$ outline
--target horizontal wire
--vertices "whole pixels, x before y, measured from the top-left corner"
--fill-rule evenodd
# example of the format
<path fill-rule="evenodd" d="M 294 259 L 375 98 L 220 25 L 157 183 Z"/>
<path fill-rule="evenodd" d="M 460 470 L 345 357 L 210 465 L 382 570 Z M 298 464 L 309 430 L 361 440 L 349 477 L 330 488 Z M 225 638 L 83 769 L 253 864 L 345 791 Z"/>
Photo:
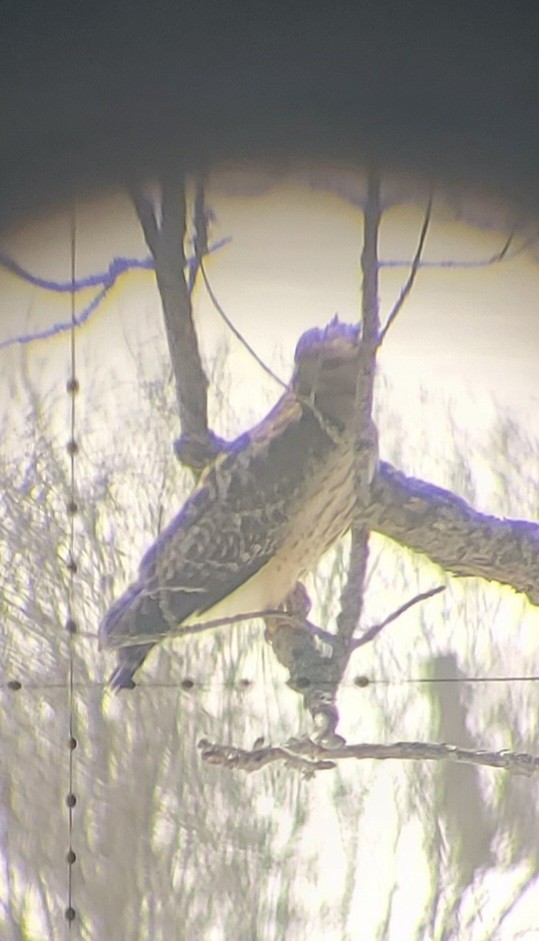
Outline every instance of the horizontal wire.
<path fill-rule="evenodd" d="M 339 684 L 340 687 L 360 687 L 374 685 L 383 685 L 394 686 L 419 684 L 486 683 L 539 682 L 539 675 L 518 675 L 514 676 L 484 677 L 410 678 L 401 680 L 375 679 L 359 676 L 353 680 Z M 213 681 L 207 682 L 189 676 L 177 682 L 154 682 L 136 683 L 136 690 L 173 689 L 191 692 L 195 687 L 204 690 L 230 687 L 247 688 L 258 686 L 287 686 L 287 681 L 274 681 L 268 682 L 246 678 L 220 683 Z M 64 682 L 38 683 L 23 683 L 17 679 L 0 684 L 0 691 L 13 693 L 25 690 L 39 691 L 68 688 L 68 684 Z M 72 686 L 77 689 L 109 688 L 109 681 L 96 681 L 76 682 Z"/>

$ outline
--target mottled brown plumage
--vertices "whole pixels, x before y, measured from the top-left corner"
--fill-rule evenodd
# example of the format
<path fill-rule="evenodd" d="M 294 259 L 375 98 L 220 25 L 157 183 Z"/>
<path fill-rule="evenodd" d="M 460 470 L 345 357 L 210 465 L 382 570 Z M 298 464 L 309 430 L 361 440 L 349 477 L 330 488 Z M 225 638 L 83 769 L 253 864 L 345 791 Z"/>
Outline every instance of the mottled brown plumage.
<path fill-rule="evenodd" d="M 289 388 L 262 422 L 239 438 L 212 464 L 182 508 L 142 559 L 138 578 L 110 610 L 100 626 L 100 647 L 107 647 L 124 636 L 132 641 L 144 637 L 144 643 L 119 648 L 118 666 L 110 681 L 115 688 L 132 685 L 132 677 L 153 645 L 146 639 L 198 621 L 278 608 L 299 579 L 315 566 L 322 555 L 350 526 L 353 505 L 354 407 L 359 355 L 358 330 L 334 320 L 324 331 L 310 330 L 301 337 L 296 350 L 294 374 Z"/>

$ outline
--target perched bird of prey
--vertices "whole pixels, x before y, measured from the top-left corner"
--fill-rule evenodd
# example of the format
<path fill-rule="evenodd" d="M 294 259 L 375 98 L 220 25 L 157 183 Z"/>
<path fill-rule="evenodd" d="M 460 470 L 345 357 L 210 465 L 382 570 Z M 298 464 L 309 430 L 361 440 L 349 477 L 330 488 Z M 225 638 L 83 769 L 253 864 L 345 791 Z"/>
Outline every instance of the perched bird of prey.
<path fill-rule="evenodd" d="M 257 425 L 237 439 L 206 471 L 185 504 L 142 559 L 137 579 L 111 608 L 99 628 L 100 648 L 116 645 L 125 638 L 131 645 L 118 647 L 118 665 L 110 680 L 113 688 L 132 687 L 134 675 L 152 648 L 151 638 L 193 623 L 279 608 L 299 580 L 315 567 L 322 555 L 350 526 L 354 501 L 355 399 L 360 347 L 358 329 L 334 320 L 324 330 L 312 329 L 301 337 L 296 348 L 294 369 L 290 385 L 269 414 Z M 376 466 L 377 454 L 373 435 L 370 478 Z"/>

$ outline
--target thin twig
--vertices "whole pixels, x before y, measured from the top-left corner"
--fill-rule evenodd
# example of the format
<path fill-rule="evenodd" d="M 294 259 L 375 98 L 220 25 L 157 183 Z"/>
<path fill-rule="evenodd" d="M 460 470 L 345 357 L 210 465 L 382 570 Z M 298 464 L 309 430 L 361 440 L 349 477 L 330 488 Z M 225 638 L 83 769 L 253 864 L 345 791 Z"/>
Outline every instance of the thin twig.
<path fill-rule="evenodd" d="M 502 261 L 514 260 L 527 250 L 537 239 L 539 233 L 535 232 L 510 252 L 509 250 L 516 236 L 517 231 L 513 230 L 500 250 L 488 258 L 475 261 L 456 260 L 446 259 L 438 261 L 419 261 L 418 269 L 465 269 L 480 269 L 490 267 Z M 380 261 L 380 268 L 390 269 L 409 268 L 411 264 L 409 260 L 393 259 L 391 260 Z"/>
<path fill-rule="evenodd" d="M 23 346 L 36 341 L 45 340 L 57 335 L 71 331 L 73 327 L 77 328 L 86 322 L 106 297 L 109 291 L 113 285 L 112 284 L 101 289 L 81 313 L 77 315 L 74 324 L 70 321 L 57 322 L 46 328 L 30 333 L 17 335 L 6 339 L 0 342 L 0 350 L 8 348 L 14 345 L 18 345 Z"/>
<path fill-rule="evenodd" d="M 354 650 L 373 641 L 383 628 L 394 621 L 413 606 L 445 590 L 445 586 L 442 585 L 417 595 L 397 609 L 382 622 L 366 630 L 361 637 L 351 641 L 351 649 Z"/>
<path fill-rule="evenodd" d="M 282 388 L 287 389 L 287 385 L 263 360 L 249 343 L 243 336 L 226 313 L 217 298 L 212 288 L 208 278 L 202 258 L 200 260 L 200 269 L 207 292 L 214 307 L 217 312 L 234 335 L 264 371 Z"/>
<path fill-rule="evenodd" d="M 422 252 L 430 222 L 433 200 L 432 192 L 429 198 L 421 230 L 416 253 L 411 267 L 409 276 L 407 281 L 403 288 L 399 297 L 390 313 L 386 323 L 380 334 L 379 341 L 379 346 L 381 346 L 390 327 L 395 320 L 403 306 L 413 286 L 418 271 L 420 266 Z"/>
<path fill-rule="evenodd" d="M 211 619 L 195 624 L 188 624 L 160 632 L 144 634 L 138 633 L 134 636 L 118 634 L 109 636 L 106 645 L 107 649 L 113 649 L 157 642 L 161 640 L 197 634 L 232 624 L 258 619 L 276 618 L 300 630 L 304 630 L 328 643 L 333 643 L 335 636 L 298 616 L 280 609 L 264 609 L 215 619 Z"/>
<path fill-rule="evenodd" d="M 110 262 L 107 271 L 76 280 L 74 291 L 78 292 L 93 287 L 100 287 L 96 295 L 76 317 L 74 326 L 78 327 L 85 323 L 107 296 L 110 290 L 122 276 L 135 270 L 155 271 L 155 261 L 151 255 L 144 259 L 117 257 Z M 56 293 L 66 293 L 70 288 L 69 282 L 60 282 L 38 278 L 21 267 L 11 259 L 0 253 L 0 265 L 4 266 L 22 280 L 44 290 Z M 13 336 L 0 341 L 0 350 L 15 345 L 25 345 L 40 340 L 48 339 L 61 333 L 71 330 L 72 324 L 70 320 L 55 323 L 39 331 Z M 231 241 L 231 237 L 227 236 L 221 239 L 209 248 L 208 254 L 212 254 Z M 186 265 L 190 273 L 196 266 L 196 255 L 186 258 Z"/>

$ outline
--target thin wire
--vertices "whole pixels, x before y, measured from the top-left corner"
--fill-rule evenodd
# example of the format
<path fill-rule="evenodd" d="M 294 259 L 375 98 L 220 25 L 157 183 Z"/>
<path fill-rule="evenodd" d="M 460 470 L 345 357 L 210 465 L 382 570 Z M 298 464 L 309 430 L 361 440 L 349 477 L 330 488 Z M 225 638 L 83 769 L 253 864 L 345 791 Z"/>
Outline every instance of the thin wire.
<path fill-rule="evenodd" d="M 359 676 L 352 680 L 340 683 L 340 687 L 346 687 L 380 685 L 394 686 L 420 684 L 457 684 L 525 682 L 539 682 L 539 675 L 508 675 L 504 676 L 484 677 L 480 676 L 436 678 L 424 677 L 408 678 L 399 680 Z M 186 676 L 181 680 L 174 682 L 147 681 L 136 684 L 137 690 L 168 689 L 191 691 L 196 688 L 205 690 L 238 686 L 242 689 L 254 687 L 260 685 L 264 687 L 270 685 L 268 680 L 258 682 L 248 678 L 243 678 L 230 682 L 222 682 L 198 680 L 191 676 Z M 63 682 L 37 683 L 23 683 L 17 679 L 0 684 L 0 690 L 14 693 L 28 690 L 39 691 L 70 688 L 70 684 Z M 107 689 L 109 685 L 107 681 L 87 681 L 73 682 L 73 689 Z M 275 687 L 280 685 L 287 686 L 286 681 L 275 681 L 270 684 Z"/>
<path fill-rule="evenodd" d="M 74 661 L 73 640 L 75 623 L 73 616 L 75 562 L 74 558 L 76 491 L 75 483 L 76 437 L 76 395 L 77 389 L 76 366 L 76 293 L 75 289 L 76 259 L 76 215 L 73 207 L 71 222 L 71 287 L 70 369 L 71 373 L 68 388 L 71 404 L 70 427 L 71 435 L 68 447 L 70 462 L 69 550 L 70 554 L 68 600 L 68 617 L 67 626 L 69 641 L 68 702 L 69 718 L 69 769 L 68 773 L 69 787 L 67 798 L 69 848 L 67 857 L 68 867 L 68 906 L 65 912 L 70 934 L 76 911 L 73 906 L 73 863 L 76 857 L 73 850 L 74 766 L 74 750 L 76 743 L 74 732 Z"/>
<path fill-rule="evenodd" d="M 410 270 L 409 276 L 399 296 L 390 313 L 384 326 L 380 332 L 378 342 L 378 347 L 381 346 L 392 324 L 398 315 L 413 287 L 420 265 L 424 245 L 430 223 L 433 201 L 432 191 L 429 197 L 419 238 L 417 249 Z"/>
<path fill-rule="evenodd" d="M 227 314 L 218 300 L 210 284 L 204 265 L 203 258 L 201 256 L 199 262 L 200 271 L 208 294 L 214 307 L 234 335 L 263 370 L 282 388 L 286 391 L 290 391 L 290 386 L 286 383 L 268 366 L 241 333 Z M 309 399 L 294 393 L 296 400 L 311 411 L 316 418 L 322 428 L 336 444 L 340 445 L 341 432 L 337 432 L 334 426 L 326 420 L 314 404 Z"/>
<path fill-rule="evenodd" d="M 369 685 L 373 683 L 392 685 L 423 684 L 432 684 L 467 683 L 471 684 L 476 683 L 528 682 L 539 682 L 539 675 L 517 675 L 511 676 L 481 677 L 479 676 L 471 677 L 464 677 L 432 678 L 427 677 L 419 678 L 410 678 L 402 680 L 373 680 L 369 681 Z"/>
<path fill-rule="evenodd" d="M 212 288 L 207 276 L 202 256 L 200 259 L 200 271 L 202 275 L 207 292 L 214 307 L 225 323 L 234 335 L 264 371 L 280 386 L 286 390 L 288 386 L 264 361 L 244 337 L 228 316 L 219 302 Z"/>

